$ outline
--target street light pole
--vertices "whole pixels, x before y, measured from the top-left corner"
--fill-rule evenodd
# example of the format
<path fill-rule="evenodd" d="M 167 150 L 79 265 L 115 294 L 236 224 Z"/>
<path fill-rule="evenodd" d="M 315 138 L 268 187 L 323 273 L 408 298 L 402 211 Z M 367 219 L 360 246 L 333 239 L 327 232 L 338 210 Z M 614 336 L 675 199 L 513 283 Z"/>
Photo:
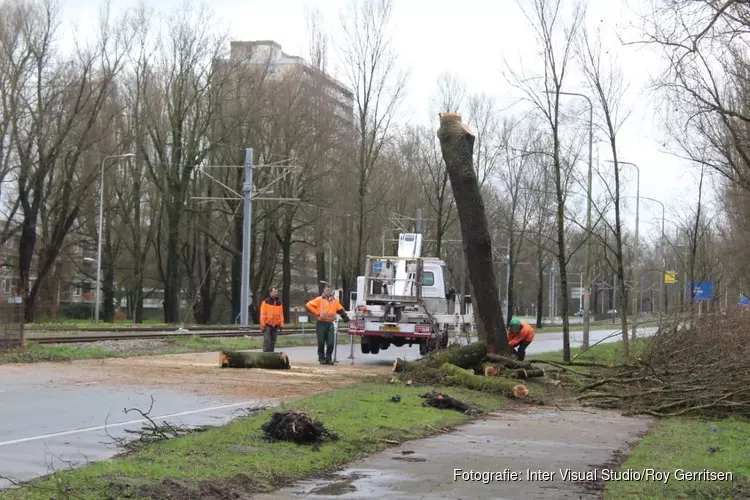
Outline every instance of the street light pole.
<path fill-rule="evenodd" d="M 127 154 L 106 156 L 102 161 L 100 167 L 101 173 L 99 191 L 99 203 L 98 226 L 97 260 L 97 274 L 96 283 L 95 306 L 95 324 L 99 324 L 100 314 L 101 275 L 102 234 L 103 224 L 103 207 L 104 169 L 105 163 L 107 159 L 118 158 L 132 158 L 136 155 L 129 153 Z"/>
<path fill-rule="evenodd" d="M 640 170 L 638 166 L 632 162 L 618 161 L 619 164 L 628 165 L 634 167 L 637 173 L 636 213 L 635 230 L 635 249 L 634 278 L 633 316 L 631 335 L 631 340 L 635 340 L 637 329 L 638 307 L 639 283 L 639 273 L 638 269 L 639 253 L 639 217 L 640 195 Z"/>
<path fill-rule="evenodd" d="M 661 239 L 661 245 L 662 249 L 661 254 L 662 267 L 660 281 L 659 302 L 660 300 L 659 309 L 659 329 L 661 329 L 663 316 L 664 296 L 664 282 L 666 274 L 666 255 L 665 242 L 666 244 L 665 235 L 665 206 L 661 201 L 647 197 L 643 197 L 643 199 L 657 203 L 661 206 L 662 210 Z"/>
<path fill-rule="evenodd" d="M 593 204 L 592 198 L 593 176 L 592 160 L 593 150 L 593 104 L 589 97 L 583 94 L 570 92 L 558 92 L 561 95 L 575 96 L 585 98 L 589 105 L 589 145 L 588 158 L 587 187 L 587 236 L 585 250 L 585 287 L 583 295 L 583 307 L 584 311 L 583 322 L 583 331 L 582 348 L 586 350 L 589 346 L 590 330 L 590 296 L 592 284 L 591 269 L 592 206 Z M 546 91 L 548 94 L 553 92 Z"/>

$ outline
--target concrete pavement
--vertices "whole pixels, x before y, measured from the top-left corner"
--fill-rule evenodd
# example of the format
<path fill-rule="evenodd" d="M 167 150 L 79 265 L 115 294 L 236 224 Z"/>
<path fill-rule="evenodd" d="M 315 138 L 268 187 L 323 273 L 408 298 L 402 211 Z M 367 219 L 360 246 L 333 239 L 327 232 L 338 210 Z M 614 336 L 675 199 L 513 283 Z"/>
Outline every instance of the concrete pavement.
<path fill-rule="evenodd" d="M 629 448 L 649 426 L 650 419 L 624 417 L 615 412 L 599 411 L 594 419 L 591 412 L 575 408 L 550 411 L 537 411 L 515 407 L 506 413 L 498 413 L 458 428 L 453 432 L 410 442 L 354 463 L 348 468 L 327 477 L 303 481 L 269 494 L 254 496 L 257 500 L 279 500 L 292 498 L 339 499 L 549 499 L 599 499 L 602 482 L 617 452 Z"/>

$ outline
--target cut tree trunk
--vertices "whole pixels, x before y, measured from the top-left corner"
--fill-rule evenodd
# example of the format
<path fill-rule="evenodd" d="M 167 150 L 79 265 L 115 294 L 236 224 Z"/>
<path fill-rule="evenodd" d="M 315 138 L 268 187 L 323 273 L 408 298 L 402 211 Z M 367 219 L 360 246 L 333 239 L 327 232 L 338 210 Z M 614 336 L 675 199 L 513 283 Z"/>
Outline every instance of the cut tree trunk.
<path fill-rule="evenodd" d="M 496 363 L 500 363 L 508 368 L 519 369 L 527 369 L 532 368 L 532 363 L 524 361 L 520 361 L 503 356 L 495 354 L 489 354 L 485 357 L 490 361 Z"/>
<path fill-rule="evenodd" d="M 519 369 L 504 373 L 504 376 L 514 379 L 526 379 L 545 376 L 545 370 L 536 368 L 534 369 Z"/>
<path fill-rule="evenodd" d="M 486 329 L 488 345 L 491 352 L 504 353 L 509 352 L 507 337 L 502 308 L 499 299 L 499 292 L 494 272 L 491 237 L 488 228 L 487 219 L 479 185 L 473 163 L 473 152 L 475 137 L 466 125 L 462 123 L 460 115 L 456 113 L 440 113 L 440 126 L 437 134 L 451 184 L 458 214 L 469 277 L 475 294 L 472 298 L 475 305 L 474 311 L 482 325 Z"/>
<path fill-rule="evenodd" d="M 220 366 L 223 368 L 251 368 L 274 369 L 290 369 L 291 367 L 288 356 L 282 352 L 250 352 L 222 351 L 220 354 Z"/>
<path fill-rule="evenodd" d="M 448 375 L 446 379 L 448 383 L 462 386 L 470 389 L 497 394 L 501 394 L 507 397 L 519 399 L 525 397 L 528 393 L 528 389 L 518 382 L 500 377 L 487 377 L 479 375 L 475 375 L 462 368 L 446 363 L 439 369 Z"/>
<path fill-rule="evenodd" d="M 487 354 L 487 342 L 480 341 L 464 346 L 457 347 L 453 345 L 447 349 L 441 350 L 427 356 L 417 363 L 429 367 L 434 367 L 438 368 L 447 363 L 466 369 L 472 368 L 480 364 Z"/>
<path fill-rule="evenodd" d="M 443 364 L 448 363 L 465 369 L 469 369 L 479 365 L 487 354 L 487 346 L 486 342 L 480 341 L 468 345 L 459 347 L 453 345 L 446 349 L 438 351 L 426 356 L 419 361 L 411 362 L 402 359 L 398 359 L 393 363 L 393 372 L 407 372 L 419 370 L 427 368 L 440 368 Z"/>

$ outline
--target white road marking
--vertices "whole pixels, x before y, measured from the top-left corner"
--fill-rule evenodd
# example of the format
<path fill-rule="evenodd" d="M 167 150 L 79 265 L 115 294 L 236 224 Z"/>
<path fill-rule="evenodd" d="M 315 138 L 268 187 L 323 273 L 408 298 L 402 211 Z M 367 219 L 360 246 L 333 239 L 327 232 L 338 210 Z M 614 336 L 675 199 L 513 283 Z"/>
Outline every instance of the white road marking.
<path fill-rule="evenodd" d="M 149 419 L 138 419 L 129 421 L 110 424 L 90 427 L 40 435 L 7 441 L 0 442 L 0 447 L 15 444 L 49 438 L 64 436 L 116 427 L 120 427 L 140 423 L 147 422 Z M 151 418 L 153 420 L 162 420 L 170 418 L 212 411 L 253 404 L 257 404 L 257 401 L 249 401 L 238 403 L 187 411 L 165 415 Z"/>

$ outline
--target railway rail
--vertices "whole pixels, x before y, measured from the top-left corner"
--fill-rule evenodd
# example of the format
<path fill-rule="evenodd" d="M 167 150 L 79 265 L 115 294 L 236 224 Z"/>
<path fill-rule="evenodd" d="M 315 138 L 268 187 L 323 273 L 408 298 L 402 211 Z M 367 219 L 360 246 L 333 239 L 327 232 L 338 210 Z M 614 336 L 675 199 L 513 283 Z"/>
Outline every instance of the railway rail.
<path fill-rule="evenodd" d="M 40 344 L 88 343 L 93 342 L 115 340 L 158 340 L 176 338 L 183 338 L 195 336 L 202 338 L 216 338 L 245 337 L 262 338 L 262 334 L 258 329 L 250 330 L 240 330 L 236 329 L 230 330 L 195 330 L 186 332 L 161 330 L 145 332 L 124 333 L 120 331 L 103 332 L 97 335 L 53 336 L 40 336 L 26 335 L 25 340 Z M 311 335 L 316 331 L 312 329 L 291 329 L 280 332 L 279 336 L 297 335 L 306 333 Z"/>
<path fill-rule="evenodd" d="M 134 332 L 159 332 L 172 331 L 181 327 L 176 325 L 148 326 L 94 327 L 56 326 L 37 325 L 33 326 L 26 325 L 23 330 L 28 333 L 35 332 L 92 332 L 109 333 L 113 332 L 117 333 Z M 181 326 L 193 332 L 199 332 L 203 331 L 210 332 L 218 331 L 237 332 L 244 331 L 240 325 L 191 325 L 186 327 Z M 260 327 L 253 325 L 256 329 Z"/>

